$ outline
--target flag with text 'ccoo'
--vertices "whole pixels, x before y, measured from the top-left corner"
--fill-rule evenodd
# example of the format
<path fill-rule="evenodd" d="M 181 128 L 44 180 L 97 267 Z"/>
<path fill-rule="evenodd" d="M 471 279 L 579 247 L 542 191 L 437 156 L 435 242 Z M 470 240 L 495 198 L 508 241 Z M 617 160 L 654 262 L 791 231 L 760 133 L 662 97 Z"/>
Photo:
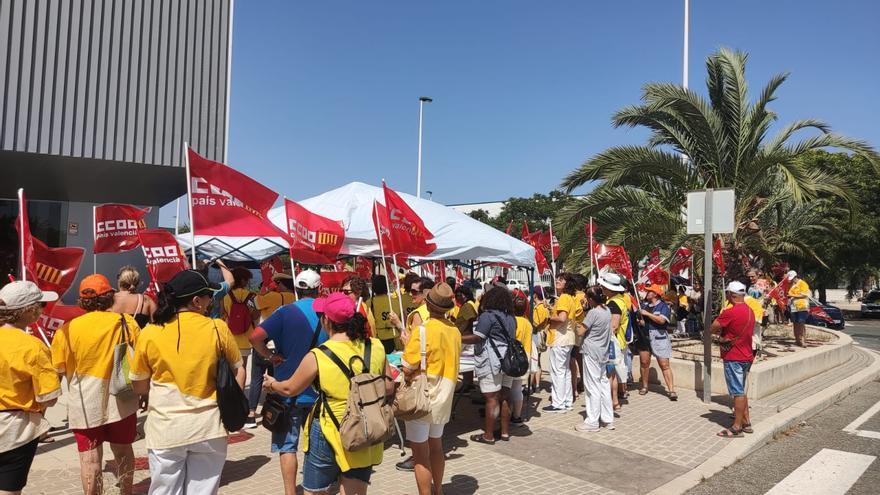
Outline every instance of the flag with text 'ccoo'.
<path fill-rule="evenodd" d="M 128 251 L 139 246 L 138 231 L 146 228 L 144 217 L 150 212 L 150 208 L 139 208 L 135 206 L 123 204 L 104 204 L 95 208 L 94 219 L 94 247 L 93 252 L 97 254 L 106 253 L 118 253 Z"/>
<path fill-rule="evenodd" d="M 287 222 L 287 234 L 290 245 L 290 255 L 293 260 L 309 264 L 331 264 L 335 263 L 343 244 L 345 233 L 342 222 L 330 219 L 314 213 L 295 202 L 285 199 L 285 207 Z"/>

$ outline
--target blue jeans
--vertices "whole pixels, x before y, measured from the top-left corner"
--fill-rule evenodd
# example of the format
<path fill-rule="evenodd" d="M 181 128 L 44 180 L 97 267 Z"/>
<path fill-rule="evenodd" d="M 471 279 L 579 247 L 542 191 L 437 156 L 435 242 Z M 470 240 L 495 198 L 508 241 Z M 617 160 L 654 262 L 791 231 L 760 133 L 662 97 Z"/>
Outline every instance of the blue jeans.
<path fill-rule="evenodd" d="M 746 381 L 752 362 L 748 361 L 724 361 L 724 370 L 726 383 L 731 397 L 741 397 L 745 396 L 745 387 Z"/>
<path fill-rule="evenodd" d="M 372 466 L 351 469 L 345 472 L 341 471 L 335 459 L 335 455 L 331 446 L 326 440 L 321 429 L 319 420 L 316 418 L 311 424 L 309 436 L 309 449 L 304 459 L 302 488 L 307 491 L 318 492 L 325 491 L 341 477 L 358 480 L 369 484 L 372 471 Z"/>
<path fill-rule="evenodd" d="M 249 407 L 251 411 L 255 411 L 258 405 L 261 396 L 264 379 L 264 373 L 272 367 L 265 365 L 269 362 L 264 359 L 254 351 L 250 357 L 251 381 L 248 396 Z"/>
<path fill-rule="evenodd" d="M 279 433 L 271 432 L 271 453 L 296 453 L 299 441 L 300 433 L 311 409 L 311 406 L 301 406 L 293 404 L 290 408 L 290 427 L 288 431 Z"/>
<path fill-rule="evenodd" d="M 806 309 L 802 311 L 791 311 L 791 319 L 792 323 L 805 324 L 809 313 Z"/>

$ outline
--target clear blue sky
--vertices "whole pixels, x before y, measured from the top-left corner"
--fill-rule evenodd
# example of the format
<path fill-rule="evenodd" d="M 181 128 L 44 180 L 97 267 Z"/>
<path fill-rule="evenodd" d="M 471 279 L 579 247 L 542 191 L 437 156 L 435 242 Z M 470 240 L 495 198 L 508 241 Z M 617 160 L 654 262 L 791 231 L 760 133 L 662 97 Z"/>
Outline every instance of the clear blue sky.
<path fill-rule="evenodd" d="M 412 193 L 416 183 L 418 96 L 427 94 L 436 100 L 426 107 L 422 190 L 431 190 L 436 201 L 449 204 L 503 199 L 553 190 L 564 176 L 590 156 L 612 145 L 644 141 L 645 132 L 611 128 L 609 118 L 616 109 L 638 102 L 641 86 L 648 81 L 682 81 L 683 0 L 553 1 L 492 0 L 470 1 L 239 1 L 235 4 L 229 164 L 293 199 L 303 199 L 355 180 L 377 184 L 383 176 L 393 188 Z M 810 116 L 828 121 L 836 131 L 880 145 L 878 86 L 880 82 L 880 7 L 876 1 L 762 0 L 719 1 L 691 0 L 690 86 L 704 93 L 704 58 L 722 45 L 750 52 L 748 77 L 755 94 L 773 73 L 792 72 L 773 106 L 783 123 Z M 162 218 L 172 223 L 173 208 L 164 208 Z"/>

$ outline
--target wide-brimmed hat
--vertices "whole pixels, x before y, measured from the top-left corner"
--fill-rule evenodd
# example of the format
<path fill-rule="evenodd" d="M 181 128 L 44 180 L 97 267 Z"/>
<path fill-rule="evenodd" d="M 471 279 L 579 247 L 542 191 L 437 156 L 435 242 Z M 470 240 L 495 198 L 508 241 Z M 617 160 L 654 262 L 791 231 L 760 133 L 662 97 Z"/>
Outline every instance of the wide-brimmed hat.
<path fill-rule="evenodd" d="M 16 281 L 6 284 L 0 291 L 0 309 L 10 311 L 25 308 L 37 303 L 43 303 L 56 301 L 60 298 L 56 292 L 40 290 L 38 286 L 32 282 L 26 281 Z"/>
<path fill-rule="evenodd" d="M 611 291 L 616 292 L 625 292 L 625 288 L 622 284 L 622 279 L 619 275 L 612 273 L 606 273 L 599 278 L 598 283 L 603 287 Z"/>
<path fill-rule="evenodd" d="M 426 303 L 429 307 L 433 307 L 441 311 L 445 312 L 453 309 L 455 305 L 454 298 L 454 292 L 451 287 L 447 283 L 443 282 L 430 289 L 425 298 Z"/>

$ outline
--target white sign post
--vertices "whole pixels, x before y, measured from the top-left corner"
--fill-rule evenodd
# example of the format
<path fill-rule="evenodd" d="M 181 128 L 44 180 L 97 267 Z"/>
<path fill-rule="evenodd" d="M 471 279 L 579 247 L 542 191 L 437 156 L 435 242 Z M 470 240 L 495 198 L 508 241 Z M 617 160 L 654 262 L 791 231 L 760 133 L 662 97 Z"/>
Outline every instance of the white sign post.
<path fill-rule="evenodd" d="M 703 297 L 704 301 L 703 330 L 704 357 L 703 380 L 703 403 L 711 403 L 712 355 L 712 339 L 709 331 L 712 321 L 712 303 L 713 233 L 733 233 L 735 225 L 734 213 L 735 209 L 735 195 L 733 189 L 705 189 L 707 190 L 689 192 L 687 196 L 687 234 L 704 234 L 704 270 Z"/>

